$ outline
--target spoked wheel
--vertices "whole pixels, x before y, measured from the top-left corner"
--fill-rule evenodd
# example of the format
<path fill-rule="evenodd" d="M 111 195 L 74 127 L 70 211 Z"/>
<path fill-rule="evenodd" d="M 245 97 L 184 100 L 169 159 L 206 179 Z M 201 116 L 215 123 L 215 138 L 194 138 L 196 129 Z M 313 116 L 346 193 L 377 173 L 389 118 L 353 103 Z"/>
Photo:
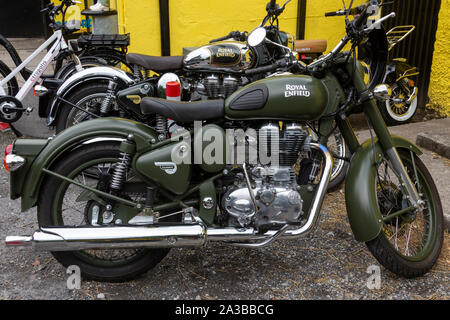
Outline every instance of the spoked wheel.
<path fill-rule="evenodd" d="M 425 203 L 423 210 L 419 211 L 413 209 L 409 211 L 410 205 L 402 189 L 400 181 L 387 160 L 382 160 L 377 169 L 376 190 L 379 209 L 383 218 L 383 227 L 377 238 L 366 243 L 369 249 L 379 262 L 390 271 L 404 277 L 410 278 L 422 275 L 432 268 L 440 253 L 443 241 L 443 212 L 437 189 L 429 172 L 421 160 L 413 152 L 399 150 L 399 154 L 411 180 L 412 180 Z"/>
<path fill-rule="evenodd" d="M 92 84 L 92 83 L 80 88 L 70 95 L 67 100 L 84 110 L 88 111 L 89 113 L 83 111 L 70 105 L 66 104 L 63 105 L 56 122 L 56 134 L 67 128 L 77 124 L 94 118 L 91 114 L 100 115 L 100 111 L 102 102 L 107 95 L 108 85 L 105 81 L 97 84 Z M 114 100 L 111 103 L 111 115 L 116 115 L 113 113 L 118 113 L 117 104 Z"/>
<path fill-rule="evenodd" d="M 137 214 L 136 209 L 117 203 L 112 203 L 109 209 L 102 199 L 86 196 L 84 189 L 52 176 L 48 176 L 43 185 L 38 203 L 38 220 L 40 226 L 81 226 L 126 224 L 129 219 Z M 144 273 L 158 264 L 168 253 L 169 249 L 156 249 L 128 248 L 126 249 L 110 249 L 52 252 L 53 256 L 62 264 L 67 267 L 73 265 L 79 266 L 84 277 L 95 280 L 113 282 L 130 280 Z M 107 143 L 93 144 L 78 149 L 61 160 L 52 170 L 81 183 L 101 190 L 106 192 L 108 187 L 111 174 L 115 167 L 120 153 L 118 144 Z M 134 189 L 133 194 L 120 194 L 119 196 L 141 202 L 144 191 L 137 193 Z M 127 173 L 126 182 L 130 183 L 137 179 L 130 168 Z M 169 221 L 177 218 L 175 215 L 165 220 Z"/>
<path fill-rule="evenodd" d="M 411 92 L 414 88 L 410 88 L 407 84 L 402 84 L 401 88 L 397 83 L 392 86 L 392 98 L 387 100 L 384 102 L 378 102 L 380 110 L 386 123 L 389 125 L 397 125 L 404 124 L 410 121 L 416 112 L 417 110 L 418 99 L 417 95 L 410 103 L 405 102 L 407 101 Z"/>
<path fill-rule="evenodd" d="M 0 96 L 3 95 L 15 96 L 19 90 L 19 86 L 15 77 L 10 80 L 1 88 L 0 89 Z M 11 72 L 11 71 L 6 64 L 1 61 L 0 62 L 0 81 L 7 77 Z"/>
<path fill-rule="evenodd" d="M 333 156 L 333 166 L 331 175 L 330 180 L 328 186 L 328 192 L 335 190 L 342 184 L 345 179 L 346 174 L 348 170 L 349 164 L 348 160 L 350 157 L 350 152 L 339 129 L 336 129 L 332 135 L 330 136 L 328 141 L 327 146 L 329 150 Z"/>

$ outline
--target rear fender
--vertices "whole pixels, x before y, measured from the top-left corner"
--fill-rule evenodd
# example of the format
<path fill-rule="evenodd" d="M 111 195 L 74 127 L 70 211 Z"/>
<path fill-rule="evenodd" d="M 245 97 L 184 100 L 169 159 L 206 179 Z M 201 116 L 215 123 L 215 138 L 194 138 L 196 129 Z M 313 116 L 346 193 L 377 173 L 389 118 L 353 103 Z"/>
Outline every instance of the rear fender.
<path fill-rule="evenodd" d="M 376 171 L 373 160 L 374 158 L 372 141 L 369 139 L 358 149 L 352 157 L 348 173 L 346 177 L 345 190 L 346 207 L 351 228 L 356 240 L 362 242 L 367 242 L 377 237 L 382 227 L 382 217 L 378 207 L 376 190 L 375 186 L 376 180 Z M 392 136 L 394 146 L 398 149 L 407 149 L 421 156 L 422 152 L 415 144 L 403 138 L 396 136 Z M 377 162 L 381 159 L 383 152 L 379 142 L 375 141 L 375 154 Z"/>
<path fill-rule="evenodd" d="M 117 79 L 120 85 L 125 86 L 133 84 L 134 80 L 126 73 L 119 69 L 111 67 L 92 67 L 76 73 L 71 76 L 61 85 L 50 103 L 49 111 L 47 119 L 47 126 L 53 126 L 61 105 L 65 104 L 57 97 L 66 98 L 68 94 L 80 86 L 90 82 L 94 83 L 100 80 L 110 80 Z"/>
<path fill-rule="evenodd" d="M 151 148 L 151 144 L 157 141 L 157 134 L 149 127 L 141 123 L 132 120 L 113 118 L 101 118 L 83 122 L 65 130 L 50 141 L 34 160 L 28 170 L 21 170 L 21 174 L 26 176 L 21 190 L 22 212 L 36 205 L 40 189 L 44 176 L 42 169 L 49 168 L 59 159 L 69 151 L 83 143 L 92 143 L 100 141 L 116 141 L 126 139 L 129 134 L 133 134 L 136 145 L 136 150 L 138 153 L 144 150 Z"/>

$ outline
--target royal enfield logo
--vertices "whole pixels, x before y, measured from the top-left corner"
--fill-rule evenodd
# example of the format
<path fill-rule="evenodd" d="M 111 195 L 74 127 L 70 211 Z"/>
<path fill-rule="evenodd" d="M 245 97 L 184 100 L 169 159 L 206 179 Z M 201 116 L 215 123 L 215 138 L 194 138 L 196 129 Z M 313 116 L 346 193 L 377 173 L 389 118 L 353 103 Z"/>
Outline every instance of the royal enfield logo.
<path fill-rule="evenodd" d="M 232 48 L 218 48 L 217 50 L 216 57 L 227 57 L 234 58 L 236 55 Z"/>
<path fill-rule="evenodd" d="M 173 162 L 155 162 L 155 166 L 161 167 L 159 168 L 163 170 L 168 174 L 175 174 L 177 170 L 177 165 Z"/>
<path fill-rule="evenodd" d="M 285 98 L 298 96 L 305 97 L 309 97 L 311 93 L 310 92 L 305 85 L 292 85 L 286 84 L 285 93 Z"/>

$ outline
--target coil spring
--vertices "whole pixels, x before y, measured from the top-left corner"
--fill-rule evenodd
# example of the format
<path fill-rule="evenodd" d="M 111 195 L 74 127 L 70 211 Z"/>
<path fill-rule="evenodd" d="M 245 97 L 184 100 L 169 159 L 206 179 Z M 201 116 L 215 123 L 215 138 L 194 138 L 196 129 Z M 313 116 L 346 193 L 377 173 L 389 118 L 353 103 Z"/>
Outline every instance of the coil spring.
<path fill-rule="evenodd" d="M 116 82 L 117 78 L 112 79 L 114 80 L 109 81 L 108 88 L 105 99 L 102 102 L 100 109 L 100 114 L 103 115 L 107 115 L 110 110 L 112 101 L 114 100 L 115 96 L 115 92 L 117 88 L 117 84 Z"/>
<path fill-rule="evenodd" d="M 138 65 L 134 65 L 133 67 L 133 71 L 134 77 L 139 78 L 137 79 L 142 80 L 142 74 L 139 66 Z"/>
<path fill-rule="evenodd" d="M 122 158 L 119 158 L 119 162 L 116 167 L 112 175 L 110 185 L 110 189 L 114 191 L 120 191 L 125 181 L 127 171 L 131 161 L 131 158 L 127 153 L 123 152 L 120 154 Z"/>
<path fill-rule="evenodd" d="M 166 118 L 160 115 L 156 115 L 155 120 L 156 118 L 156 131 L 161 134 L 167 135 L 168 127 L 168 122 Z"/>
<path fill-rule="evenodd" d="M 105 114 L 109 113 L 111 105 L 111 101 L 112 102 L 114 98 L 114 94 L 112 94 L 109 92 L 108 92 L 105 98 L 102 102 L 100 109 L 100 114 L 104 115 Z"/>

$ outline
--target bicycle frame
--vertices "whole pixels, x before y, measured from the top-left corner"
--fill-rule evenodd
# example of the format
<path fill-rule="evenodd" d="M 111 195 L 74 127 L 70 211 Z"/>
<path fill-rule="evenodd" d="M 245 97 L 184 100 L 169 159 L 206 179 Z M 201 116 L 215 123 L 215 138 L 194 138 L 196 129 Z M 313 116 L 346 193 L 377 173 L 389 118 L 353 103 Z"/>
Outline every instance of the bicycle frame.
<path fill-rule="evenodd" d="M 40 53 L 46 49 L 49 45 L 53 43 L 52 47 L 38 65 L 31 75 L 26 81 L 23 87 L 19 91 L 16 95 L 15 98 L 22 101 L 27 94 L 37 82 L 48 67 L 50 63 L 59 52 L 68 48 L 68 46 L 65 41 L 62 34 L 62 30 L 56 30 L 52 36 L 48 39 L 16 68 L 6 77 L 0 82 L 0 95 L 6 95 L 6 92 L 4 92 L 3 87 L 5 85 L 23 69 Z"/>

